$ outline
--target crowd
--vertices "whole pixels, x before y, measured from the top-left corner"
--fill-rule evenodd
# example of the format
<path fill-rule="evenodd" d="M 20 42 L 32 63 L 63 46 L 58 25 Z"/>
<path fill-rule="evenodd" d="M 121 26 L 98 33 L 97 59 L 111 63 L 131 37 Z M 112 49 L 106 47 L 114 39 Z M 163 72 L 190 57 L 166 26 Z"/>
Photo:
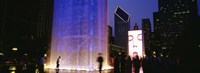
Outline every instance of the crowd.
<path fill-rule="evenodd" d="M 142 69 L 143 73 L 180 73 L 180 61 L 178 57 L 169 56 L 153 55 L 154 56 L 148 55 L 144 57 L 140 57 L 137 55 L 131 58 L 129 55 L 126 55 L 122 53 L 123 54 L 116 55 L 114 58 L 114 73 L 130 73 L 134 72 L 135 73 L 140 73 L 140 69 Z"/>

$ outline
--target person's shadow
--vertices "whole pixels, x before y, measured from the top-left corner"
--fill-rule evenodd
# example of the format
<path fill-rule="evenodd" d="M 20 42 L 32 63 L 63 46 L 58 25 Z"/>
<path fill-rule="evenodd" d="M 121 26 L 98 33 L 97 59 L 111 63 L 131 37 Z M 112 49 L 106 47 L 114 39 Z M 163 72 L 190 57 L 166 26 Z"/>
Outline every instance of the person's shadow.
<path fill-rule="evenodd" d="M 56 73 L 59 73 L 59 69 L 55 69 L 56 71 Z"/>

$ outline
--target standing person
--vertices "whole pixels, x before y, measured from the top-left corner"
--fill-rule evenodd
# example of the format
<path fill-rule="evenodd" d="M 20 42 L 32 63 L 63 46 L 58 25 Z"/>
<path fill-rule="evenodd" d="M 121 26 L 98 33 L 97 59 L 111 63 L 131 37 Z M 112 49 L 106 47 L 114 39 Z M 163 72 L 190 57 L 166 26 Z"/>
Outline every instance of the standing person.
<path fill-rule="evenodd" d="M 152 64 L 150 56 L 148 55 L 144 57 L 142 61 L 142 63 L 143 73 L 152 73 L 152 72 L 151 69 L 152 71 L 151 67 L 152 69 L 151 62 Z"/>
<path fill-rule="evenodd" d="M 120 64 L 121 68 L 119 69 L 121 69 L 121 73 L 125 73 L 125 66 L 126 62 L 125 57 L 126 57 L 125 52 L 123 52 L 121 53 Z"/>
<path fill-rule="evenodd" d="M 43 57 L 41 57 L 39 61 L 39 71 L 40 73 L 44 73 L 44 68 L 45 58 Z"/>
<path fill-rule="evenodd" d="M 114 73 L 119 73 L 119 68 L 120 70 L 119 65 L 119 55 L 117 54 L 114 59 Z"/>
<path fill-rule="evenodd" d="M 99 58 L 98 56 L 97 60 L 99 64 L 99 73 L 101 73 L 102 69 L 103 57 L 102 58 L 101 53 L 99 53 Z"/>
<path fill-rule="evenodd" d="M 140 60 L 138 55 L 136 55 L 135 58 L 133 58 L 134 72 L 135 73 L 139 73 L 140 67 Z"/>
<path fill-rule="evenodd" d="M 126 73 L 132 73 L 132 61 L 130 56 L 128 54 L 126 62 Z"/>
<path fill-rule="evenodd" d="M 61 59 L 60 55 L 57 59 L 56 66 L 57 69 L 59 69 Z"/>

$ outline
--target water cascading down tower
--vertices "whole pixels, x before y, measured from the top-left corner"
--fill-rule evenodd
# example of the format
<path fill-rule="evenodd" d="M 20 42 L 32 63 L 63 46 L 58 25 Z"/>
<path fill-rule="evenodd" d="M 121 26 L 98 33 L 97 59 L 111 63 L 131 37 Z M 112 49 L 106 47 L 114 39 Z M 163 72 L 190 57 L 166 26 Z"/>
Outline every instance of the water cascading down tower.
<path fill-rule="evenodd" d="M 96 60 L 98 56 L 98 53 L 102 53 L 103 59 L 104 57 L 103 68 L 105 68 L 108 66 L 107 59 L 108 54 L 107 45 L 107 0 L 54 0 L 54 8 L 53 19 L 52 36 L 51 47 L 50 52 L 49 63 L 48 67 L 55 68 L 56 68 L 56 60 L 60 55 L 61 57 L 60 68 L 68 69 L 85 70 L 98 69 L 98 63 Z"/>

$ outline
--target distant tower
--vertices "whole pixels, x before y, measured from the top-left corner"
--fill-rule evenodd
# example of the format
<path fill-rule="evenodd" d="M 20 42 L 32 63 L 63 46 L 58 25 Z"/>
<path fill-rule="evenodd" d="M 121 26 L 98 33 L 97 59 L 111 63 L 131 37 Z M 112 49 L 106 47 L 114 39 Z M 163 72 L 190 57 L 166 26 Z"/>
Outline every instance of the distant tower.
<path fill-rule="evenodd" d="M 123 10 L 122 8 L 118 7 L 117 7 L 114 14 L 115 20 L 114 19 L 115 23 L 114 26 L 115 24 L 115 41 L 116 45 L 117 45 L 124 48 L 124 51 L 127 52 L 128 44 L 128 37 L 127 39 L 128 35 L 128 31 L 130 30 L 130 15 Z"/>
<path fill-rule="evenodd" d="M 148 52 L 150 51 L 151 37 L 151 26 L 150 19 L 146 18 L 148 19 L 142 19 L 142 29 L 144 34 L 144 38 L 145 52 L 149 51 Z"/>
<path fill-rule="evenodd" d="M 137 24 L 138 23 L 135 23 L 134 28 L 134 30 L 138 30 L 139 28 Z"/>

